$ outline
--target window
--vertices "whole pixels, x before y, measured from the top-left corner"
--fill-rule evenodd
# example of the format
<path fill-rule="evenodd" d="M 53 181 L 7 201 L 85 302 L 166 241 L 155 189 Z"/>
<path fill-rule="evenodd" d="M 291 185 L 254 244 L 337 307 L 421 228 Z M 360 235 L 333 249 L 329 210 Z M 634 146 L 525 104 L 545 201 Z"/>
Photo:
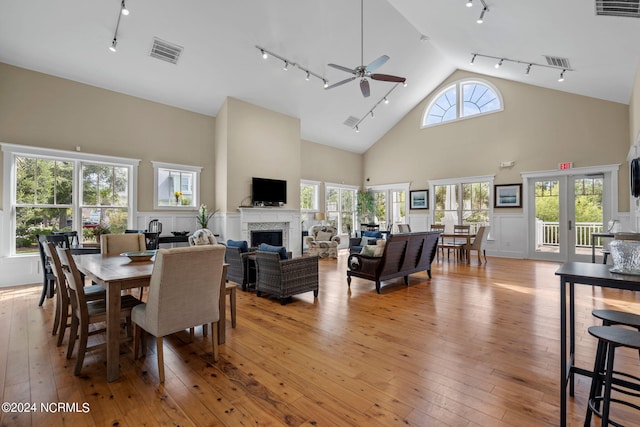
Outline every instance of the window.
<path fill-rule="evenodd" d="M 4 181 L 8 184 L 3 196 L 7 214 L 3 219 L 9 224 L 9 237 L 0 243 L 0 255 L 12 255 L 38 252 L 36 234 L 49 234 L 54 231 L 78 231 L 82 241 L 95 241 L 93 230 L 100 224 L 107 225 L 114 232 L 123 232 L 130 222 L 130 213 L 135 210 L 135 184 L 137 173 L 137 160 L 7 144 L 1 144 L 4 155 Z"/>
<path fill-rule="evenodd" d="M 490 189 L 493 185 L 493 177 L 475 177 L 456 180 L 445 180 L 432 182 L 431 189 L 435 200 L 433 212 L 433 223 L 445 224 L 447 231 L 453 230 L 453 225 L 472 225 L 471 229 L 475 232 L 480 225 L 490 225 L 492 213 Z"/>
<path fill-rule="evenodd" d="M 300 188 L 300 207 L 301 211 L 318 211 L 319 182 L 307 181 L 301 181 Z"/>
<path fill-rule="evenodd" d="M 438 92 L 427 106 L 422 119 L 422 127 L 430 126 L 483 114 L 491 113 L 504 110 L 501 96 L 497 88 L 487 81 L 474 79 L 464 79 L 456 82 Z"/>
<path fill-rule="evenodd" d="M 370 187 L 369 190 L 373 192 L 375 208 L 375 218 L 369 220 L 379 225 L 381 230 L 389 229 L 390 225 L 407 222 L 407 216 L 406 216 L 408 205 L 406 197 L 409 191 L 409 183 L 399 183 L 397 184 L 383 185 Z"/>
<path fill-rule="evenodd" d="M 172 164 L 156 162 L 152 161 L 154 169 L 155 184 L 154 185 L 154 205 L 155 209 L 192 209 L 199 206 L 199 179 L 201 167 Z"/>
<path fill-rule="evenodd" d="M 325 192 L 326 220 L 328 224 L 337 227 L 340 233 L 349 234 L 355 229 L 354 227 L 356 211 L 356 195 L 357 187 L 345 186 L 341 186 L 333 184 L 326 184 Z"/>

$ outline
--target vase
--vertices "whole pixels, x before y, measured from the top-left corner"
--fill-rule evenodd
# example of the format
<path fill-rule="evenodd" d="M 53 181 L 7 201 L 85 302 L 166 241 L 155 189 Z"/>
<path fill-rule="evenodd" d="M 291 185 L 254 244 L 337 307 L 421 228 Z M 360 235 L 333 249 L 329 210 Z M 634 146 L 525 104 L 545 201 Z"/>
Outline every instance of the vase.
<path fill-rule="evenodd" d="M 626 240 L 613 240 L 609 245 L 614 265 L 614 270 L 618 272 L 640 273 L 640 241 Z"/>

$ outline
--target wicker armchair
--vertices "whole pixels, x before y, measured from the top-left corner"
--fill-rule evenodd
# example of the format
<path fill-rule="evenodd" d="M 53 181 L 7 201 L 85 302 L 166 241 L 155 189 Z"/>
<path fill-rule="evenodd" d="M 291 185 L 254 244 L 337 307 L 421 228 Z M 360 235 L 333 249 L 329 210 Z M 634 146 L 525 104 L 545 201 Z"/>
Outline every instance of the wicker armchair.
<path fill-rule="evenodd" d="M 228 264 L 226 276 L 227 280 L 241 285 L 243 291 L 246 291 L 251 284 L 255 283 L 255 270 L 249 268 L 247 261 L 247 257 L 256 253 L 254 251 L 242 252 L 240 248 L 227 246 L 225 254 L 225 262 Z"/>
<path fill-rule="evenodd" d="M 279 298 L 283 306 L 286 303 L 287 299 L 293 295 L 313 291 L 314 297 L 318 296 L 319 287 L 318 264 L 319 256 L 313 256 L 293 259 L 281 260 L 280 255 L 277 253 L 262 251 L 256 251 L 256 258 L 257 275 L 256 290 L 256 295 L 260 296 L 262 292 L 267 293 Z"/>

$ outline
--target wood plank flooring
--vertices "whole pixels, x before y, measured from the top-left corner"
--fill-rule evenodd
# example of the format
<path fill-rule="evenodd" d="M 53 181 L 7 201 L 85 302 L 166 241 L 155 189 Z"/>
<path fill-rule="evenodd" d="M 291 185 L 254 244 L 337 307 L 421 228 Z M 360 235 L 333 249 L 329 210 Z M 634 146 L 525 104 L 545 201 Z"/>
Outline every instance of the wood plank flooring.
<path fill-rule="evenodd" d="M 376 294 L 373 283 L 355 278 L 349 291 L 346 282 L 346 252 L 336 260 L 320 260 L 320 295 L 315 301 L 311 292 L 294 297 L 285 307 L 276 300 L 237 291 L 238 325 L 234 330 L 227 321 L 227 343 L 220 347 L 220 361 L 213 366 L 209 342 L 199 332 L 191 343 L 187 332 L 165 339 L 165 385 L 158 384 L 154 339 L 147 340 L 147 357 L 135 362 L 130 351 L 123 346 L 120 381 L 107 384 L 104 353 L 96 352 L 86 356 L 82 377 L 73 376 L 74 359 L 65 359 L 66 343 L 60 348 L 51 334 L 54 300 L 47 300 L 42 308 L 37 306 L 41 285 L 0 289 L 0 402 L 36 403 L 38 407 L 34 413 L 0 413 L 2 426 L 111 426 L 168 425 L 191 426 L 223 425 L 316 426 L 555 426 L 559 424 L 559 280 L 554 274 L 557 263 L 495 258 L 479 266 L 474 258 L 471 265 L 446 260 L 433 263 L 433 279 L 422 273 L 411 276 L 408 288 L 399 280 L 386 282 L 381 295 Z M 640 312 L 640 297 L 633 292 L 576 286 L 578 365 L 592 367 L 596 341 L 585 332 L 588 326 L 599 323 L 591 317 L 591 309 L 605 307 Z M 583 424 L 589 380 L 578 375 L 575 398 L 570 398 L 568 419 L 573 426 Z M 640 374 L 638 352 L 622 352 L 618 355 L 619 369 Z M 79 411 L 42 412 L 39 403 L 78 403 Z M 640 413 L 616 410 L 617 417 L 624 425 L 640 425 Z M 88 404 L 89 411 L 82 412 L 82 404 Z"/>

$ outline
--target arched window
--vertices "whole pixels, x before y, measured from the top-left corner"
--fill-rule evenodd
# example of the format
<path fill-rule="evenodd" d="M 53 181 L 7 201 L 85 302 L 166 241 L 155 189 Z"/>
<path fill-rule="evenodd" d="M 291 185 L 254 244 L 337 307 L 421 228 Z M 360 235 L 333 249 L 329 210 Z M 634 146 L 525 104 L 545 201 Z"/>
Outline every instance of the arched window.
<path fill-rule="evenodd" d="M 476 79 L 465 79 L 456 82 L 439 91 L 428 104 L 423 115 L 421 127 L 425 127 L 478 115 L 492 113 L 503 110 L 503 104 L 501 95 L 495 86 L 487 81 Z"/>

